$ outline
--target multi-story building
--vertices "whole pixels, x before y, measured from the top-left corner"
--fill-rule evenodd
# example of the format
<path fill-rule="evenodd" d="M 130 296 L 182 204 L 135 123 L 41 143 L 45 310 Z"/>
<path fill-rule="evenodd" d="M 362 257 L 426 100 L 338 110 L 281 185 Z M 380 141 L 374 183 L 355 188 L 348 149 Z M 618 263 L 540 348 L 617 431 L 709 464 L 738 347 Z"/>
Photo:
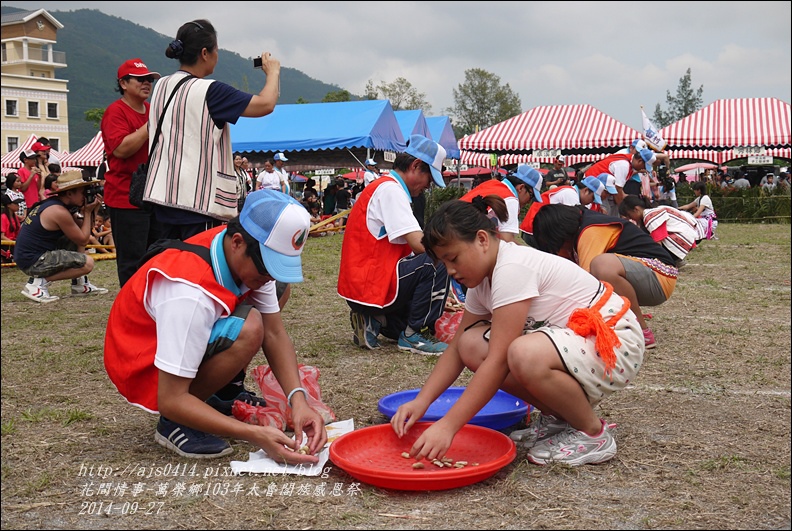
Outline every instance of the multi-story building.
<path fill-rule="evenodd" d="M 67 108 L 68 80 L 55 78 L 55 69 L 67 67 L 65 53 L 53 50 L 57 40 L 57 31 L 64 26 L 44 9 L 2 15 L 1 56 L 2 137 L 0 146 L 3 154 L 13 151 L 33 134 L 49 138 L 53 149 L 60 151 L 69 151 L 68 106 Z"/>

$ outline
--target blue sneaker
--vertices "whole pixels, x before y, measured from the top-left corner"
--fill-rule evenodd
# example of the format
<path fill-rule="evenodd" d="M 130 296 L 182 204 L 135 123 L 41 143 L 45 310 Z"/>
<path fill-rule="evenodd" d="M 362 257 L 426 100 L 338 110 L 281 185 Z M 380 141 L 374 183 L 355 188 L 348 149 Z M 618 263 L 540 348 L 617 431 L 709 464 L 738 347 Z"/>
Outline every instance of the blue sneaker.
<path fill-rule="evenodd" d="M 155 441 L 167 448 L 186 458 L 207 459 L 222 457 L 234 451 L 227 441 L 213 435 L 196 430 L 171 421 L 160 415 L 160 417 L 155 434 Z"/>
<path fill-rule="evenodd" d="M 250 405 L 262 407 L 266 406 L 266 401 L 261 397 L 256 396 L 253 392 L 245 390 L 239 393 L 235 398 L 228 400 L 224 400 L 215 395 L 206 400 L 206 403 L 221 413 L 228 416 L 232 416 L 232 409 L 234 401 L 238 400 Z"/>
<path fill-rule="evenodd" d="M 448 345 L 442 342 L 432 335 L 428 328 L 424 328 L 420 332 L 416 332 L 407 337 L 404 332 L 400 333 L 398 341 L 398 348 L 402 350 L 407 350 L 417 354 L 428 355 L 439 355 L 444 352 Z"/>
<path fill-rule="evenodd" d="M 353 343 L 360 347 L 371 349 L 379 348 L 380 345 L 377 338 L 380 332 L 382 324 L 372 316 L 354 311 L 350 311 L 350 319 L 353 331 Z"/>

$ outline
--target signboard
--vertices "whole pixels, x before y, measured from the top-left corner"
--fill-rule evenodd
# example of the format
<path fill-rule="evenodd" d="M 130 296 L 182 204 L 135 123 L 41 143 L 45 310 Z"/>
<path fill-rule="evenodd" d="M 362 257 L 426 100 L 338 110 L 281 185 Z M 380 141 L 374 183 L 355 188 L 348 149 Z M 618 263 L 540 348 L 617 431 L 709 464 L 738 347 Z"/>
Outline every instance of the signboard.
<path fill-rule="evenodd" d="M 533 150 L 532 156 L 536 158 L 554 158 L 561 155 L 561 149 L 540 149 L 538 150 Z"/>
<path fill-rule="evenodd" d="M 535 169 L 539 170 L 541 167 L 540 163 L 537 161 L 530 161 L 532 162 L 527 162 L 526 164 Z"/>
<path fill-rule="evenodd" d="M 314 175 L 333 175 L 335 174 L 335 170 L 331 168 L 332 169 L 319 169 L 314 171 Z"/>
<path fill-rule="evenodd" d="M 747 165 L 773 165 L 773 157 L 765 155 L 758 155 L 756 156 L 747 156 Z"/>
<path fill-rule="evenodd" d="M 396 153 L 391 151 L 386 151 L 383 153 L 384 157 L 384 161 L 386 162 L 390 162 L 390 163 L 394 162 L 396 157 Z"/>
<path fill-rule="evenodd" d="M 766 148 L 762 146 L 738 146 L 733 148 L 733 152 L 735 156 L 739 158 L 744 157 L 748 157 L 757 155 L 762 156 L 767 154 Z"/>

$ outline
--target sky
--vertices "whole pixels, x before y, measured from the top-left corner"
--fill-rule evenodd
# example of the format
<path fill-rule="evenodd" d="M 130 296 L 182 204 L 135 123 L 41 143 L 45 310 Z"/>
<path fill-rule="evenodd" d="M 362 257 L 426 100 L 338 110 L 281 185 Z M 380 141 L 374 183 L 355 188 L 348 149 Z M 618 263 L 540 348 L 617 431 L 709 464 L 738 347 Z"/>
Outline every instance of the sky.
<path fill-rule="evenodd" d="M 651 119 L 657 104 L 667 111 L 666 95 L 676 96 L 680 80 L 690 68 L 692 90 L 703 86 L 703 107 L 719 99 L 773 97 L 792 102 L 792 39 L 790 31 L 791 2 L 313 2 L 83 2 L 61 1 L 55 3 L 6 1 L 2 4 L 31 10 L 43 7 L 59 11 L 93 8 L 173 37 L 181 24 L 204 17 L 216 27 L 220 47 L 250 58 L 269 50 L 285 67 L 296 68 L 312 78 L 341 87 L 356 95 L 363 95 L 369 79 L 376 85 L 403 77 L 421 93 L 432 107 L 428 115 L 444 115 L 454 104 L 453 91 L 465 82 L 465 71 L 476 67 L 495 75 L 519 96 L 523 112 L 541 105 L 590 105 L 635 129 L 642 130 L 640 106 Z"/>

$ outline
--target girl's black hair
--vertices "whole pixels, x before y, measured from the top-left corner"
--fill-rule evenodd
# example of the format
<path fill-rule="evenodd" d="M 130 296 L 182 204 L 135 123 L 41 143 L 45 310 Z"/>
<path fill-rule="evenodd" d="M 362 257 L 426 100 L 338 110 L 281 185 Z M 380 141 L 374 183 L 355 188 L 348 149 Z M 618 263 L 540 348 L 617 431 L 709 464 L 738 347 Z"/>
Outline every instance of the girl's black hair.
<path fill-rule="evenodd" d="M 462 200 L 453 200 L 445 202 L 437 209 L 426 223 L 422 243 L 428 255 L 437 261 L 437 257 L 433 251 L 433 247 L 445 245 L 451 240 L 460 240 L 466 242 L 473 242 L 478 231 L 484 230 L 497 237 L 497 221 L 504 222 L 508 220 L 508 212 L 505 202 L 499 195 L 489 195 L 485 197 L 478 195 L 470 203 Z M 490 208 L 496 219 L 492 219 L 488 214 Z"/>
<path fill-rule="evenodd" d="M 699 191 L 700 191 L 702 196 L 706 194 L 707 188 L 706 183 L 705 183 L 701 181 L 696 181 L 691 185 L 691 189 L 694 191 L 698 190 Z"/>
<path fill-rule="evenodd" d="M 566 242 L 574 242 L 580 230 L 584 206 L 571 206 L 560 204 L 548 204 L 540 208 L 535 217 L 533 223 L 534 236 L 538 249 L 553 254 L 558 254 Z"/>
<path fill-rule="evenodd" d="M 204 47 L 209 51 L 214 51 L 217 47 L 217 35 L 214 27 L 208 20 L 202 19 L 188 22 L 182 25 L 177 32 L 176 39 L 169 44 L 165 51 L 166 57 L 178 59 L 181 65 L 192 65 L 196 64 Z"/>
<path fill-rule="evenodd" d="M 628 194 L 624 198 L 619 205 L 619 215 L 623 217 L 627 217 L 628 212 L 632 210 L 637 206 L 641 206 L 645 208 L 650 208 L 651 204 L 646 197 Z"/>

